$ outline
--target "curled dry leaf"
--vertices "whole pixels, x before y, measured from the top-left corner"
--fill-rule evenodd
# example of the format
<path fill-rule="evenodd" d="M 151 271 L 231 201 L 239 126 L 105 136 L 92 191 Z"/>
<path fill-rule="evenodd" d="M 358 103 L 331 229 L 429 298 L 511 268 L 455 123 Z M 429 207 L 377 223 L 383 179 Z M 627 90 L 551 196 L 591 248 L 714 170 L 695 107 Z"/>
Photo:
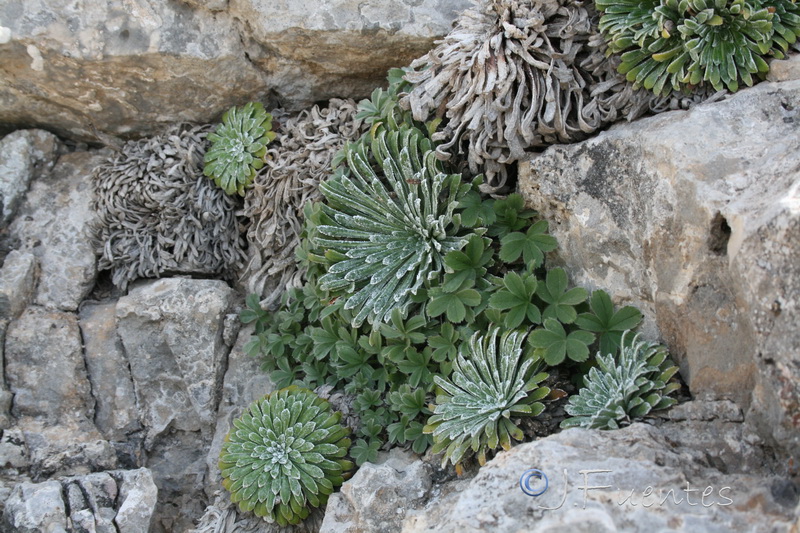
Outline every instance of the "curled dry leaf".
<path fill-rule="evenodd" d="M 95 250 L 99 258 L 98 269 L 111 271 L 113 284 L 123 289 L 136 278 L 158 277 L 165 273 L 191 273 L 229 276 L 239 268 L 244 259 L 244 242 L 235 213 L 239 206 L 236 199 L 227 195 L 203 174 L 203 156 L 208 146 L 206 136 L 211 129 L 207 126 L 194 127 L 179 124 L 160 136 L 125 143 L 121 150 L 94 170 L 93 177 L 94 196 L 92 205 L 99 217 L 91 229 Z"/>
<path fill-rule="evenodd" d="M 240 280 L 249 293 L 259 294 L 263 298 L 262 305 L 268 306 L 277 302 L 285 289 L 301 286 L 303 273 L 297 269 L 295 250 L 300 241 L 303 222 L 303 207 L 306 202 L 321 199 L 318 184 L 330 174 L 334 155 L 349 141 L 354 141 L 362 135 L 361 120 L 355 119 L 357 104 L 352 100 L 332 99 L 326 109 L 315 106 L 287 119 L 281 119 L 279 113 L 273 113 L 279 123 L 276 140 L 269 145 L 265 165 L 256 177 L 253 186 L 246 194 L 244 214 L 252 221 L 248 231 L 249 255 L 246 266 L 242 271 Z"/>
<path fill-rule="evenodd" d="M 677 94 L 658 97 L 645 90 L 634 90 L 616 70 L 618 58 L 606 58 L 607 46 L 597 27 L 599 17 L 592 3 L 575 0 L 479 0 L 461 15 L 452 31 L 429 53 L 413 62 L 405 78 L 415 86 L 400 102 L 411 109 L 416 120 L 426 121 L 433 115 L 449 119 L 446 126 L 434 139 L 447 141 L 438 147 L 440 152 L 467 144 L 467 159 L 472 171 L 486 173 L 485 192 L 496 192 L 504 187 L 507 176 L 507 165 L 525 157 L 526 151 L 556 143 L 576 142 L 621 118 L 632 120 L 647 112 L 686 107 L 709 96 L 708 90 L 690 96 Z"/>

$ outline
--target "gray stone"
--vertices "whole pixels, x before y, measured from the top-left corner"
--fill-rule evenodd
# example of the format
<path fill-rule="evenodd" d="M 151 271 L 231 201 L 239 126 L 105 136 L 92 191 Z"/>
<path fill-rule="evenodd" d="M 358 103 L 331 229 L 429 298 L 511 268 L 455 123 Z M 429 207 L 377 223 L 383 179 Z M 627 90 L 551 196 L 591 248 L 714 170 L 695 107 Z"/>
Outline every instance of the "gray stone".
<path fill-rule="evenodd" d="M 5 351 L 5 363 L 6 379 L 14 397 L 12 413 L 15 417 L 26 416 L 35 417 L 54 423 L 68 419 L 91 419 L 93 415 L 93 403 L 82 352 L 81 338 L 75 314 L 48 310 L 34 306 L 28 308 L 19 319 L 10 323 L 6 336 Z"/>
<path fill-rule="evenodd" d="M 0 438 L 0 469 L 11 469 L 22 470 L 27 469 L 30 465 L 30 456 L 25 439 L 24 433 L 17 429 L 4 429 Z"/>
<path fill-rule="evenodd" d="M 267 74 L 270 86 L 274 87 L 283 103 L 290 108 L 309 107 L 313 102 L 334 97 L 366 97 L 376 87 L 385 84 L 386 73 L 390 68 L 404 66 L 430 50 L 435 39 L 447 35 L 456 16 L 472 3 L 468 0 L 419 0 L 407 1 L 385 0 L 332 0 L 310 1 L 282 0 L 230 0 L 228 12 L 234 17 L 245 22 L 244 42 L 248 45 L 249 58 Z"/>
<path fill-rule="evenodd" d="M 41 130 L 20 130 L 11 133 L 0 139 L 0 198 L 2 202 L 2 213 L 0 217 L 0 224 L 5 225 L 12 219 L 33 177 L 39 172 L 50 169 L 55 162 L 59 145 L 57 138 L 51 133 Z"/>
<path fill-rule="evenodd" d="M 769 64 L 770 69 L 767 75 L 767 80 L 773 82 L 796 80 L 800 79 L 800 54 L 794 54 L 786 59 L 780 60 L 772 60 Z"/>
<path fill-rule="evenodd" d="M 4 514 L 7 529 L 3 529 L 11 533 L 67 533 L 67 521 L 65 505 L 61 495 L 61 484 L 56 481 L 48 481 L 43 483 L 32 483 L 24 482 L 17 485 L 6 502 Z"/>
<path fill-rule="evenodd" d="M 121 481 L 121 486 L 119 490 L 119 506 L 114 521 L 119 533 L 149 533 L 158 496 L 158 490 L 154 482 L 151 472 L 145 468 L 136 470 L 118 471 L 111 474 L 116 474 Z"/>
<path fill-rule="evenodd" d="M 73 524 L 80 523 L 83 528 L 100 533 L 117 533 L 113 522 L 116 515 L 115 505 L 118 494 L 117 481 L 107 472 L 96 472 L 65 482 L 69 505 L 70 514 Z"/>
<path fill-rule="evenodd" d="M 154 533 L 181 531 L 187 531 L 203 513 L 208 501 L 204 492 L 207 485 L 206 476 L 206 461 L 209 439 L 204 437 L 200 432 L 172 431 L 159 437 L 148 453 L 147 467 L 152 471 L 154 481 L 158 488 L 159 498 L 154 514 L 152 527 Z"/>
<path fill-rule="evenodd" d="M 94 398 L 96 402 L 94 421 L 97 427 L 109 441 L 125 441 L 128 435 L 141 429 L 134 388 L 128 361 L 116 332 L 116 302 L 108 303 L 83 305 L 80 312 L 80 326 L 84 344 L 84 355 Z"/>
<path fill-rule="evenodd" d="M 7 255 L 0 271 L 0 320 L 10 320 L 18 317 L 33 299 L 36 281 L 37 263 L 35 256 L 31 253 L 14 250 Z"/>
<path fill-rule="evenodd" d="M 5 320 L 0 320 L 0 429 L 4 429 L 9 428 L 12 424 L 12 420 L 10 413 L 13 398 L 13 394 L 7 390 L 7 383 L 5 377 L 5 339 L 9 321 Z"/>
<path fill-rule="evenodd" d="M 800 298 L 800 128 L 800 80 L 774 84 L 766 83 L 738 92 L 723 101 L 616 126 L 594 138 L 578 144 L 554 147 L 520 165 L 520 192 L 550 223 L 551 231 L 561 244 L 551 263 L 565 265 L 572 280 L 580 286 L 606 289 L 618 305 L 632 303 L 646 315 L 645 330 L 652 338 L 660 331 L 695 398 L 732 399 L 746 410 L 748 422 L 757 426 L 761 435 L 799 461 L 800 434 L 800 329 L 796 328 Z"/>
<path fill-rule="evenodd" d="M 113 470 L 39 483 L 23 482 L 16 484 L 7 500 L 3 517 L 4 522 L 2 530 L 11 533 L 87 532 L 96 533 L 146 533 L 150 531 L 150 526 L 157 497 L 157 490 L 149 470 L 143 468 L 135 470 Z"/>
<path fill-rule="evenodd" d="M 390 451 L 385 461 L 379 464 L 364 463 L 352 478 L 342 485 L 340 492 L 333 494 L 329 500 L 320 532 L 355 533 L 374 531 L 400 531 L 402 524 L 407 512 L 422 506 L 432 486 L 430 465 L 424 463 L 411 453 L 395 448 Z"/>
<path fill-rule="evenodd" d="M 221 486 L 221 477 L 218 465 L 219 457 L 225 437 L 232 426 L 232 421 L 243 413 L 245 408 L 268 393 L 274 391 L 274 386 L 266 373 L 261 370 L 259 360 L 246 354 L 243 349 L 244 344 L 248 342 L 254 331 L 252 325 L 241 329 L 228 358 L 228 364 L 223 383 L 222 396 L 218 407 L 216 429 L 207 457 L 208 472 L 208 481 L 206 485 L 206 493 L 210 498 Z"/>
<path fill-rule="evenodd" d="M 30 456 L 30 465 L 29 472 L 35 481 L 56 476 L 70 476 L 83 475 L 93 472 L 118 468 L 116 450 L 102 436 L 90 422 L 84 419 L 74 420 L 62 420 L 56 425 L 51 426 L 49 422 L 27 418 L 18 420 L 18 427 L 23 431 Z"/>
<path fill-rule="evenodd" d="M 214 121 L 230 106 L 252 100 L 269 100 L 297 110 L 329 97 L 366 97 L 377 86 L 385 83 L 387 69 L 406 65 L 429 50 L 434 40 L 447 34 L 457 14 L 471 4 L 469 0 L 302 0 L 184 0 L 180 2 L 152 2 L 148 0 L 126 0 L 124 5 L 108 0 L 88 4 L 11 2 L 0 2 L 0 52 L 4 59 L 4 75 L 0 80 L 0 124 L 42 124 L 64 137 L 117 144 L 115 137 L 151 135 L 164 125 L 184 121 L 203 123 Z"/>
<path fill-rule="evenodd" d="M 786 481 L 758 470 L 748 474 L 733 463 L 729 472 L 721 472 L 710 458 L 722 452 L 725 444 L 697 438 L 697 427 L 678 423 L 666 424 L 660 428 L 638 423 L 617 431 L 571 429 L 500 453 L 477 472 L 474 478 L 461 483 L 460 489 L 430 502 L 422 509 L 410 512 L 402 525 L 404 533 L 422 532 L 525 531 L 536 533 L 564 531 L 594 532 L 605 531 L 641 532 L 654 531 L 726 533 L 732 531 L 790 532 L 794 521 L 795 500 L 782 501 L 773 494 Z M 529 496 L 521 490 L 520 481 L 529 469 L 538 469 L 547 476 L 548 487 L 538 496 Z M 527 477 L 531 492 L 539 492 L 546 488 L 541 478 Z M 738 435 L 722 430 L 722 438 L 735 439 Z"/>
<path fill-rule="evenodd" d="M 171 427 L 177 430 L 193 432 L 202 430 L 210 435 L 216 420 L 216 413 L 228 349 L 222 338 L 224 319 L 236 295 L 223 281 L 173 278 L 142 283 L 131 290 L 129 294 L 118 301 L 116 308 L 119 335 L 129 363 L 138 401 L 147 431 L 146 446 L 150 446 L 156 437 Z"/>
<path fill-rule="evenodd" d="M 249 62 L 242 48 L 239 33 L 231 17 L 173 2 L 152 2 L 148 0 L 127 0 L 122 3 L 109 0 L 79 4 L 64 2 L 31 3 L 4 0 L 0 5 L 0 24 L 8 37 L 0 46 L 5 74 L 0 80 L 0 124 L 40 124 L 65 137 L 87 140 L 107 139 L 111 136 L 152 134 L 165 125 L 180 122 L 211 122 L 232 105 L 262 98 L 270 87 L 264 83 L 264 75 Z"/>
<path fill-rule="evenodd" d="M 20 241 L 23 249 L 34 254 L 39 260 L 41 274 L 36 300 L 39 305 L 73 312 L 91 290 L 96 279 L 96 260 L 88 231 L 88 224 L 96 217 L 90 205 L 91 199 L 90 177 L 92 170 L 102 159 L 102 155 L 89 152 L 76 152 L 61 156 L 51 173 L 34 181 L 16 218 L 10 227 L 10 234 Z"/>
<path fill-rule="evenodd" d="M 724 401 L 694 401 L 682 403 L 674 406 L 661 415 L 671 420 L 678 421 L 694 420 L 699 421 L 709 421 L 720 420 L 726 422 L 743 422 L 744 418 L 742 411 L 734 402 L 722 400 Z"/>

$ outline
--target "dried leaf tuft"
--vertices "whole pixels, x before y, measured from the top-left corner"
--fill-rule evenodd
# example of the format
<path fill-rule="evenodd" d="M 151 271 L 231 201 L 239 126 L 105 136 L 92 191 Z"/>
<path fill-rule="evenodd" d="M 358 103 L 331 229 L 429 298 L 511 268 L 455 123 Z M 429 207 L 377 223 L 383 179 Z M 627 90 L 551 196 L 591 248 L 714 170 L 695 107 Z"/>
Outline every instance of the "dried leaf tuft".
<path fill-rule="evenodd" d="M 94 195 L 93 206 L 99 218 L 92 228 L 93 239 L 101 270 L 111 269 L 113 283 L 124 290 L 130 282 L 138 278 L 159 277 L 166 273 L 184 273 L 229 276 L 239 268 L 244 259 L 244 242 L 235 212 L 239 207 L 237 200 L 227 195 L 203 174 L 203 156 L 209 144 L 205 139 L 211 127 L 178 125 L 159 136 L 126 143 L 118 153 L 95 169 L 93 176 Z"/>
<path fill-rule="evenodd" d="M 597 27 L 599 17 L 592 2 L 576 0 L 476 0 L 474 6 L 462 13 L 453 30 L 426 55 L 414 61 L 405 78 L 415 86 L 400 102 L 411 109 L 416 120 L 426 121 L 433 115 L 450 119 L 435 139 L 447 141 L 438 150 L 462 149 L 462 141 L 467 144 L 467 159 L 472 172 L 485 172 L 487 180 L 483 186 L 484 192 L 496 192 L 504 187 L 507 177 L 507 165 L 525 157 L 528 150 L 553 144 L 579 141 L 616 120 L 637 118 L 646 112 L 686 107 L 709 96 L 708 90 L 689 96 L 679 94 L 657 97 L 644 89 L 634 90 L 616 70 L 618 58 L 606 58 L 607 46 Z"/>
<path fill-rule="evenodd" d="M 244 214 L 252 221 L 247 234 L 249 256 L 240 280 L 249 293 L 259 294 L 263 298 L 262 305 L 269 306 L 278 302 L 282 293 L 288 288 L 302 286 L 303 273 L 296 265 L 295 250 L 300 242 L 303 220 L 303 207 L 307 202 L 320 199 L 319 183 L 330 175 L 334 155 L 349 141 L 355 141 L 362 133 L 362 120 L 356 119 L 357 105 L 353 100 L 332 99 L 326 108 L 315 106 L 283 121 L 279 113 L 273 112 L 279 123 L 276 139 L 269 145 L 265 165 L 256 177 L 253 187 L 246 193 Z"/>

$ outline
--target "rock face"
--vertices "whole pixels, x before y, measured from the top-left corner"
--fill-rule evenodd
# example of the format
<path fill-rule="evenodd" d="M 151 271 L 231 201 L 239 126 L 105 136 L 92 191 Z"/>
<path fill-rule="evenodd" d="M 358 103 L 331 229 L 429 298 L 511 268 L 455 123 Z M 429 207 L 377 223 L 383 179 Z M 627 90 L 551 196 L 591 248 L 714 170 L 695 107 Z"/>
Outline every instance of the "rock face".
<path fill-rule="evenodd" d="M 38 483 L 23 482 L 17 485 L 6 502 L 2 520 L 3 530 L 12 533 L 57 532 L 78 531 L 112 533 L 145 533 L 149 532 L 157 495 L 157 490 L 150 472 L 144 468 L 135 470 L 99 472 L 61 480 Z"/>
<path fill-rule="evenodd" d="M 353 478 L 343 485 L 340 492 L 334 493 L 329 500 L 321 530 L 331 533 L 354 533 L 370 531 L 400 531 L 406 510 L 416 508 L 428 495 L 432 485 L 430 465 L 424 463 L 411 453 L 396 448 L 390 451 L 385 461 L 379 464 L 365 463 L 356 473 Z"/>
<path fill-rule="evenodd" d="M 54 135 L 42 130 L 20 130 L 11 133 L 0 139 L 0 194 L 2 206 L 2 214 L 0 221 L 4 226 L 14 217 L 17 208 L 34 175 L 42 170 L 49 170 L 55 161 L 60 143 Z"/>
<path fill-rule="evenodd" d="M 572 429 L 500 453 L 473 476 L 451 484 L 451 491 L 440 495 L 435 486 L 429 498 L 415 502 L 411 499 L 395 503 L 400 524 L 380 531 L 424 532 L 528 531 L 538 533 L 565 531 L 599 532 L 628 531 L 724 532 L 735 531 L 792 532 L 799 498 L 788 478 L 764 476 L 760 470 L 764 456 L 754 444 L 760 439 L 746 431 L 737 408 L 728 402 L 700 405 L 694 402 L 678 408 L 677 418 L 656 426 L 640 423 L 615 431 Z M 355 512 L 334 525 L 326 518 L 322 533 L 374 531 L 359 519 L 372 508 L 370 502 L 380 499 L 385 480 L 376 480 L 363 489 L 365 497 L 354 501 Z M 342 487 L 341 495 L 362 482 L 361 471 Z M 537 469 L 547 477 L 547 486 L 543 477 L 522 477 L 531 469 Z M 541 492 L 538 496 L 530 496 L 521 490 L 520 480 L 534 493 Z"/>
<path fill-rule="evenodd" d="M 404 66 L 430 49 L 435 39 L 446 34 L 458 14 L 470 5 L 469 0 L 324 0 L 320 1 L 272 0 L 230 0 L 229 14 L 241 21 L 245 30 L 243 34 L 249 56 L 255 65 L 265 72 L 272 87 L 278 88 L 279 99 L 290 107 L 306 107 L 313 102 L 334 97 L 366 97 L 377 86 L 384 84 L 387 71 L 391 68 Z"/>
<path fill-rule="evenodd" d="M 140 283 L 116 304 L 117 333 L 129 364 L 142 424 L 145 429 L 144 449 L 148 456 L 147 465 L 153 472 L 162 495 L 158 510 L 158 531 L 183 531 L 202 513 L 207 450 L 212 438 L 229 348 L 224 341 L 225 320 L 236 294 L 222 281 L 173 278 Z"/>
<path fill-rule="evenodd" d="M 95 130 L 116 135 L 152 133 L 158 126 L 184 121 L 207 122 L 218 117 L 228 106 L 263 97 L 269 89 L 263 74 L 248 61 L 240 42 L 239 34 L 230 16 L 219 16 L 175 2 L 101 0 L 87 3 L 3 1 L 0 5 L 0 23 L 8 36 L 0 46 L 4 58 L 0 86 L 0 123 L 24 125 L 39 124 L 70 138 L 96 139 Z"/>
<path fill-rule="evenodd" d="M 0 271 L 0 319 L 5 320 L 15 319 L 23 312 L 34 296 L 35 284 L 37 276 L 38 264 L 35 257 L 30 253 L 13 250 L 7 256 Z"/>
<path fill-rule="evenodd" d="M 37 257 L 42 271 L 35 302 L 43 306 L 73 312 L 93 287 L 97 272 L 96 263 L 90 237 L 85 228 L 96 215 L 90 207 L 91 197 L 90 176 L 93 169 L 102 159 L 102 155 L 89 152 L 77 152 L 61 156 L 52 171 L 34 180 L 19 210 L 19 214 L 9 228 L 11 236 L 21 243 L 21 249 L 29 252 Z"/>
<path fill-rule="evenodd" d="M 645 314 L 650 335 L 660 332 L 681 367 L 681 373 L 696 398 L 731 399 L 749 410 L 747 420 L 760 428 L 760 434 L 798 459 L 800 437 L 800 331 L 797 327 L 800 299 L 800 81 L 790 81 L 747 88 L 719 103 L 701 105 L 688 112 L 672 112 L 617 127 L 580 144 L 553 147 L 520 166 L 520 190 L 530 205 L 550 221 L 551 231 L 561 244 L 554 261 L 565 266 L 576 285 L 607 290 L 616 302 L 636 304 Z"/>
<path fill-rule="evenodd" d="M 6 335 L 6 349 L 5 354 L 6 378 L 14 395 L 12 414 L 17 417 L 26 416 L 35 417 L 54 424 L 61 421 L 93 418 L 93 405 L 91 401 L 91 392 L 82 353 L 80 332 L 75 315 L 62 312 L 50 312 L 38 307 L 29 307 L 20 319 L 11 323 Z"/>
<path fill-rule="evenodd" d="M 279 103 L 297 109 L 330 97 L 363 97 L 384 81 L 388 67 L 403 66 L 429 49 L 434 39 L 447 33 L 458 12 L 468 6 L 468 0 L 376 0 L 270 1 L 256 0 L 161 2 L 149 0 L 108 0 L 76 4 L 68 2 L 20 2 L 4 0 L 0 3 L 0 53 L 4 58 L 0 80 L 0 124 L 40 125 L 67 137 L 88 140 L 107 139 L 107 135 L 118 136 L 154 134 L 159 126 L 184 121 L 211 122 L 232 105 L 274 96 Z"/>
<path fill-rule="evenodd" d="M 83 305 L 80 314 L 80 327 L 85 347 L 85 362 L 94 397 L 96 401 L 94 421 L 98 429 L 109 441 L 122 442 L 141 429 L 134 386 L 127 359 L 116 331 L 115 302 Z"/>
<path fill-rule="evenodd" d="M 216 426 L 213 439 L 206 460 L 209 472 L 206 487 L 206 492 L 210 499 L 220 488 L 222 480 L 218 465 L 220 452 L 225 438 L 232 426 L 233 420 L 241 415 L 245 408 L 268 393 L 274 391 L 274 386 L 266 373 L 261 370 L 259 361 L 245 353 L 243 347 L 245 343 L 249 341 L 254 331 L 254 327 L 246 327 L 240 331 L 228 358 L 228 364 L 223 383 L 222 396 L 218 406 Z"/>
<path fill-rule="evenodd" d="M 137 286 L 118 302 L 116 308 L 119 335 L 129 363 L 139 402 L 144 411 L 148 444 L 169 428 L 190 432 L 210 429 L 214 422 L 228 348 L 224 346 L 222 335 L 224 319 L 235 295 L 225 282 L 211 280 L 163 279 Z"/>

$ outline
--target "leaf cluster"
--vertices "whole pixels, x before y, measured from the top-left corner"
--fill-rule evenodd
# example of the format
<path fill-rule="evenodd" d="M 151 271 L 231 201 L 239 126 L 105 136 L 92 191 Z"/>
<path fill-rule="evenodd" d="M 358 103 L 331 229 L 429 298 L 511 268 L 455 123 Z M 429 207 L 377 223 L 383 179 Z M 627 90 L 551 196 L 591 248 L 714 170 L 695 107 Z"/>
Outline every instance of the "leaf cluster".
<path fill-rule="evenodd" d="M 427 128 L 396 107 L 395 86 L 359 104 L 363 118 L 375 127 L 359 141 L 348 146 L 334 175 L 321 186 L 326 202 L 306 205 L 304 230 L 297 256 L 306 273 L 306 285 L 286 293 L 279 311 L 262 311 L 255 296 L 249 297 L 241 321 L 255 324 L 255 334 L 245 349 L 261 360 L 277 386 L 296 385 L 311 388 L 326 385 L 351 395 L 358 419 L 356 439 L 349 453 L 358 465 L 375 459 L 380 449 L 393 445 L 407 446 L 420 454 L 432 446 L 454 465 L 475 454 L 482 463 L 488 453 L 522 437 L 515 419 L 540 413 L 547 388 L 538 386 L 547 375 L 539 371 L 543 365 L 587 363 L 590 351 L 618 346 L 622 330 L 635 327 L 642 317 L 633 307 L 615 310 L 607 294 L 596 290 L 589 301 L 586 289 L 570 287 L 564 269 L 546 269 L 546 255 L 558 245 L 534 210 L 527 209 L 520 194 L 495 199 L 481 194 L 482 176 L 466 183 L 438 160 Z M 485 412 L 489 396 L 504 405 Z"/>
<path fill-rule="evenodd" d="M 288 387 L 266 396 L 250 405 L 240 418 L 235 419 L 222 447 L 219 463 L 225 488 L 231 493 L 231 500 L 243 510 L 276 522 L 280 525 L 297 524 L 307 517 L 311 507 L 324 507 L 330 494 L 343 483 L 345 474 L 354 467 L 351 461 L 345 459 L 351 443 L 347 436 L 348 430 L 339 423 L 340 413 L 332 411 L 329 404 L 307 389 Z"/>
<path fill-rule="evenodd" d="M 679 369 L 668 359 L 666 348 L 639 339 L 639 335 L 632 336 L 629 330 L 622 334 L 619 353 L 597 353 L 597 367 L 593 367 L 584 378 L 584 387 L 578 394 L 571 397 L 565 409 L 572 417 L 562 422 L 561 428 L 580 427 L 606 429 L 616 429 L 634 419 L 643 417 L 652 411 L 669 407 L 678 401 L 668 396 L 681 386 L 671 379 Z"/>
<path fill-rule="evenodd" d="M 204 175 L 209 177 L 229 195 L 236 193 L 244 197 L 246 187 L 252 183 L 258 170 L 263 167 L 268 145 L 277 135 L 272 130 L 272 116 L 266 112 L 262 104 L 257 102 L 250 102 L 241 107 L 233 107 L 223 114 L 222 123 L 207 138 L 213 143 L 204 156 Z"/>
<path fill-rule="evenodd" d="M 706 82 L 716 90 L 736 91 L 741 83 L 751 87 L 755 77 L 763 77 L 769 68 L 765 58 L 782 58 L 800 34 L 800 6 L 792 0 L 597 0 L 595 4 L 602 13 L 599 26 L 608 41 L 610 53 L 621 53 L 621 61 L 618 69 L 637 88 L 642 86 L 658 95 L 668 93 L 672 90 L 687 90 Z"/>
<path fill-rule="evenodd" d="M 435 376 L 435 381 L 443 393 L 437 396 L 434 411 L 422 432 L 432 434 L 434 440 L 433 453 L 443 452 L 443 466 L 449 461 L 457 465 L 469 450 L 476 454 L 480 465 L 485 464 L 487 452 L 501 446 L 508 451 L 513 440 L 522 440 L 523 432 L 513 421 L 512 416 L 536 416 L 544 410 L 544 404 L 539 401 L 549 395 L 550 389 L 538 385 L 549 376 L 539 370 L 542 364 L 535 358 L 524 356 L 522 346 L 525 336 L 524 332 L 508 330 L 502 335 L 498 346 L 497 339 L 499 328 L 494 328 L 485 336 L 476 332 L 468 343 L 463 343 L 450 378 Z"/>

